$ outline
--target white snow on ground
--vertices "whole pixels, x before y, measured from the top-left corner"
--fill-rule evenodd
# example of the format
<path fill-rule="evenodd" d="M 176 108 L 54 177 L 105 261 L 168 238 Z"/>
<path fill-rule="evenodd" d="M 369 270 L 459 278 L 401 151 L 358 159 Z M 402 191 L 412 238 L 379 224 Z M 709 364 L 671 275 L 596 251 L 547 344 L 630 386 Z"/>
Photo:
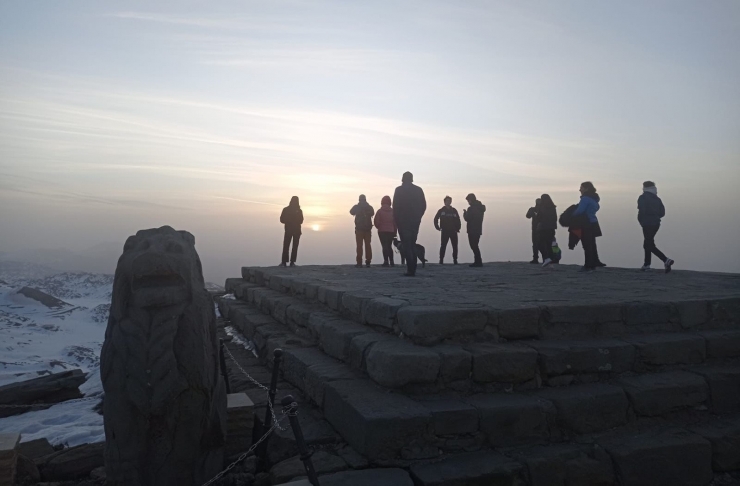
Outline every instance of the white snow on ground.
<path fill-rule="evenodd" d="M 99 395 L 103 392 L 99 376 L 99 358 L 107 321 L 112 288 L 113 276 L 87 273 L 66 273 L 40 277 L 43 271 L 35 272 L 28 265 L 21 269 L 0 267 L 0 385 L 28 379 L 44 374 L 79 368 L 87 373 L 88 380 L 80 389 L 87 398 Z M 45 410 L 35 411 L 0 419 L 0 432 L 11 431 L 22 432 L 22 441 L 45 437 L 54 444 L 65 443 L 73 445 L 104 440 L 102 417 L 93 410 L 98 400 L 61 403 Z M 67 303 L 59 308 L 49 308 L 40 302 L 17 293 L 23 287 L 37 289 Z"/>

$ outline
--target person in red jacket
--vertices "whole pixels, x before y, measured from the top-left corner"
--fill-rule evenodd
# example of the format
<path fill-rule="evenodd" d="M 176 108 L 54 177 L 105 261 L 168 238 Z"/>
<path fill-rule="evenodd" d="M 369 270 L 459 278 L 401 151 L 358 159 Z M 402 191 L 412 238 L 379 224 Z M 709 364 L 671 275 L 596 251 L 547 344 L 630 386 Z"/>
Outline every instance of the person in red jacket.
<path fill-rule="evenodd" d="M 374 224 L 378 232 L 378 236 L 381 243 L 384 261 L 382 267 L 394 266 L 394 259 L 392 245 L 392 239 L 396 236 L 397 230 L 394 218 L 393 210 L 391 206 L 392 202 L 390 197 L 386 195 L 381 199 L 381 207 L 376 213 L 374 217 Z"/>

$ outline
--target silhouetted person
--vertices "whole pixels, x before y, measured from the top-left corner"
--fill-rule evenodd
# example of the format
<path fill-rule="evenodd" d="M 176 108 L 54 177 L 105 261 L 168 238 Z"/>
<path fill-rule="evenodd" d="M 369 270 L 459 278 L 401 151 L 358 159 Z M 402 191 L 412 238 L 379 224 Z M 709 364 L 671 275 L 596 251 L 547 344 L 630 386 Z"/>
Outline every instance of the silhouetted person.
<path fill-rule="evenodd" d="M 538 221 L 537 233 L 539 241 L 538 242 L 539 250 L 542 254 L 543 258 L 543 268 L 549 265 L 553 262 L 552 244 L 555 239 L 555 235 L 557 227 L 557 216 L 556 207 L 548 194 L 543 194 L 539 200 L 539 208 L 537 217 Z"/>
<path fill-rule="evenodd" d="M 596 242 L 596 237 L 601 236 L 601 231 L 596 213 L 600 210 L 600 199 L 593 184 L 588 181 L 582 183 L 579 190 L 581 194 L 580 202 L 575 210 L 572 214 L 573 218 L 583 215 L 581 226 L 581 243 L 583 247 L 585 260 L 584 265 L 580 271 L 585 272 L 593 272 L 597 266 L 602 266 L 599 260 Z"/>
<path fill-rule="evenodd" d="M 452 198 L 447 195 L 444 199 L 444 206 L 436 213 L 434 220 L 434 225 L 437 230 L 441 232 L 441 243 L 439 255 L 439 263 L 443 264 L 448 241 L 451 241 L 453 254 L 453 263 L 458 265 L 458 233 L 461 228 L 461 221 L 457 210 L 451 206 Z"/>
<path fill-rule="evenodd" d="M 360 195 L 358 203 L 350 209 L 350 214 L 355 216 L 356 252 L 356 267 L 362 267 L 363 247 L 363 241 L 365 246 L 365 258 L 366 266 L 369 267 L 372 259 L 371 238 L 372 233 L 374 209 L 367 203 L 365 195 Z"/>
<path fill-rule="evenodd" d="M 374 219 L 374 224 L 377 229 L 382 248 L 384 262 L 382 267 L 394 266 L 394 259 L 392 243 L 393 239 L 396 235 L 397 229 L 394 218 L 394 212 L 391 206 L 392 202 L 390 197 L 386 195 L 381 199 L 381 207 L 376 213 Z"/>
<path fill-rule="evenodd" d="M 538 198 L 534 207 L 529 208 L 528 212 L 526 214 L 527 218 L 532 220 L 532 243 L 533 259 L 529 262 L 532 264 L 538 264 L 539 262 L 538 258 L 539 250 L 539 240 L 537 230 L 539 221 L 538 214 L 539 207 L 541 200 Z M 543 260 L 545 258 L 543 254 Z"/>
<path fill-rule="evenodd" d="M 470 247 L 474 255 L 474 263 L 469 265 L 471 267 L 483 267 L 482 259 L 479 247 L 479 243 L 482 233 L 482 227 L 484 215 L 486 208 L 480 201 L 478 201 L 475 195 L 471 193 L 466 198 L 470 206 L 464 212 L 463 216 L 467 224 L 467 230 Z"/>
<path fill-rule="evenodd" d="M 285 225 L 285 230 L 283 246 L 282 259 L 280 266 L 285 266 L 289 260 L 291 267 L 295 265 L 299 243 L 301 235 L 301 226 L 304 220 L 303 214 L 299 204 L 299 197 L 293 196 L 288 206 L 284 208 L 279 221 Z M 290 261 L 288 257 L 291 241 L 292 239 L 292 251 L 290 254 Z"/>
<path fill-rule="evenodd" d="M 650 270 L 652 253 L 664 263 L 665 272 L 669 273 L 675 260 L 668 258 L 656 247 L 654 239 L 656 234 L 660 230 L 661 218 L 665 216 L 665 209 L 661 200 L 657 195 L 657 188 L 654 182 L 650 181 L 643 182 L 643 192 L 638 199 L 638 221 L 642 227 L 644 238 L 644 264 L 641 268 L 642 272 Z"/>
<path fill-rule="evenodd" d="M 415 249 L 419 229 L 422 217 L 426 210 L 426 202 L 423 190 L 419 187 L 413 184 L 413 175 L 409 172 L 405 172 L 402 177 L 402 185 L 395 189 L 393 200 L 394 216 L 404 250 L 407 269 L 405 276 L 415 276 L 417 264 L 417 257 Z"/>

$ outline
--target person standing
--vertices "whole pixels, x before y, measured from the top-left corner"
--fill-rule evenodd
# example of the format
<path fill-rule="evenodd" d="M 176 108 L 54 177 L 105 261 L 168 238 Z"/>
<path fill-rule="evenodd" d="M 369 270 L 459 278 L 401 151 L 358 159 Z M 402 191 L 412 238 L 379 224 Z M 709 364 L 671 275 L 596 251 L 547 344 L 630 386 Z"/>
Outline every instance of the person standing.
<path fill-rule="evenodd" d="M 294 268 L 297 257 L 297 252 L 301 235 L 301 226 L 304 220 L 303 214 L 299 204 L 299 197 L 293 196 L 290 201 L 289 205 L 283 209 L 279 221 L 285 225 L 285 230 L 283 246 L 282 258 L 280 266 L 285 267 L 289 260 L 290 266 Z M 292 240 L 292 250 L 290 254 L 290 260 L 288 256 L 291 242 Z"/>
<path fill-rule="evenodd" d="M 650 270 L 651 264 L 651 258 L 653 254 L 659 258 L 664 263 L 665 273 L 670 273 L 674 260 L 668 258 L 656 247 L 654 239 L 660 228 L 661 220 L 665 215 L 665 209 L 661 199 L 657 196 L 657 188 L 654 182 L 650 181 L 643 182 L 643 192 L 638 199 L 638 220 L 642 228 L 644 237 L 644 264 L 641 268 L 642 272 Z"/>
<path fill-rule="evenodd" d="M 469 265 L 471 267 L 483 267 L 482 259 L 479 247 L 479 243 L 482 233 L 482 227 L 484 215 L 486 208 L 476 197 L 472 192 L 466 198 L 470 206 L 465 210 L 463 216 L 467 224 L 467 230 L 470 247 L 474 255 L 474 263 Z"/>
<path fill-rule="evenodd" d="M 532 264 L 539 264 L 538 256 L 539 252 L 539 239 L 537 231 L 538 225 L 539 223 L 538 212 L 541 201 L 538 197 L 536 200 L 535 206 L 530 208 L 526 214 L 526 218 L 531 219 L 532 221 L 532 243 L 533 259 L 529 262 Z M 545 258 L 543 254 L 543 260 Z"/>
<path fill-rule="evenodd" d="M 542 253 L 543 259 L 542 267 L 546 267 L 553 262 L 552 244 L 555 239 L 555 235 L 557 227 L 557 216 L 556 207 L 549 194 L 543 194 L 539 200 L 539 208 L 537 216 L 538 222 L 537 230 L 539 251 Z"/>
<path fill-rule="evenodd" d="M 600 208 L 600 198 L 594 186 L 589 180 L 582 183 L 579 189 L 581 194 L 580 201 L 574 212 L 572 213 L 572 217 L 582 216 L 583 221 L 581 225 L 582 232 L 581 241 L 584 251 L 585 264 L 579 271 L 589 273 L 594 271 L 597 266 L 602 266 L 599 260 L 596 242 L 596 238 L 602 235 L 596 214 Z"/>
<path fill-rule="evenodd" d="M 436 214 L 434 220 L 434 225 L 437 230 L 441 232 L 441 243 L 439 255 L 439 264 L 443 264 L 448 240 L 452 243 L 453 259 L 453 264 L 458 265 L 458 234 L 461 228 L 461 221 L 457 210 L 451 206 L 452 199 L 449 195 L 444 198 L 444 205 Z"/>
<path fill-rule="evenodd" d="M 365 247 L 365 259 L 366 265 L 369 269 L 372 258 L 371 237 L 372 233 L 374 209 L 367 203 L 365 195 L 360 195 L 358 203 L 351 208 L 350 214 L 355 216 L 356 252 L 356 267 L 362 268 L 363 246 L 363 242 Z"/>
<path fill-rule="evenodd" d="M 373 221 L 378 232 L 378 236 L 381 244 L 384 262 L 382 267 L 394 266 L 394 258 L 392 244 L 393 238 L 396 236 L 397 230 L 394 218 L 394 212 L 392 208 L 392 202 L 390 197 L 386 195 L 381 199 L 381 207 L 376 213 Z"/>
<path fill-rule="evenodd" d="M 394 216 L 405 255 L 407 270 L 404 275 L 411 277 L 415 276 L 417 265 L 417 258 L 415 247 L 421 220 L 426 210 L 426 202 L 423 190 L 419 187 L 413 184 L 413 173 L 405 172 L 402 177 L 402 185 L 395 189 L 393 200 Z"/>

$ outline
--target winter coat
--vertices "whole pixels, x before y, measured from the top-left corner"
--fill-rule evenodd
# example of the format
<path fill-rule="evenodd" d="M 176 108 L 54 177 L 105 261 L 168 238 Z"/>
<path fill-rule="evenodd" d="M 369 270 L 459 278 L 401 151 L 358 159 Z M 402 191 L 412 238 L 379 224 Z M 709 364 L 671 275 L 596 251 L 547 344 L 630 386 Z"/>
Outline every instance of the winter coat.
<path fill-rule="evenodd" d="M 301 208 L 298 206 L 293 206 L 289 205 L 283 209 L 279 221 L 285 225 L 285 232 L 295 235 L 301 235 L 301 226 L 304 220 L 303 214 Z"/>
<path fill-rule="evenodd" d="M 538 221 L 538 225 L 537 230 L 556 230 L 558 220 L 555 206 L 542 205 L 537 214 Z"/>
<path fill-rule="evenodd" d="M 365 200 L 352 207 L 350 214 L 355 216 L 355 227 L 356 231 L 370 231 L 373 226 L 373 216 L 375 212 L 371 205 L 369 205 Z"/>
<path fill-rule="evenodd" d="M 638 197 L 638 220 L 641 226 L 659 226 L 661 223 L 661 218 L 665 216 L 665 209 L 661 200 L 657 195 L 650 192 L 642 192 L 644 193 Z"/>
<path fill-rule="evenodd" d="M 600 198 L 596 192 L 583 194 L 581 197 L 580 201 L 576 209 L 572 214 L 573 217 L 583 214 L 585 214 L 589 223 L 598 223 L 598 219 L 596 215 L 600 208 L 599 202 Z"/>
<path fill-rule="evenodd" d="M 410 182 L 405 182 L 395 189 L 392 205 L 393 205 L 395 222 L 399 231 L 418 231 L 422 217 L 426 210 L 426 202 L 423 190 L 419 187 Z"/>
<path fill-rule="evenodd" d="M 397 229 L 394 218 L 394 211 L 390 204 L 390 198 L 388 198 L 388 204 L 382 204 L 381 209 L 376 212 L 374 219 L 374 224 L 378 232 L 393 233 L 395 236 Z"/>
<path fill-rule="evenodd" d="M 434 225 L 437 230 L 460 232 L 461 227 L 461 221 L 457 210 L 453 207 L 443 206 L 436 214 L 434 220 Z"/>
<path fill-rule="evenodd" d="M 526 218 L 527 218 L 532 220 L 532 231 L 536 231 L 538 227 L 539 219 L 538 215 L 537 208 L 533 207 L 531 207 L 526 214 Z"/>
<path fill-rule="evenodd" d="M 480 201 L 476 200 L 464 211 L 463 217 L 467 223 L 467 233 L 470 235 L 482 235 L 482 227 L 484 215 L 486 208 Z"/>

